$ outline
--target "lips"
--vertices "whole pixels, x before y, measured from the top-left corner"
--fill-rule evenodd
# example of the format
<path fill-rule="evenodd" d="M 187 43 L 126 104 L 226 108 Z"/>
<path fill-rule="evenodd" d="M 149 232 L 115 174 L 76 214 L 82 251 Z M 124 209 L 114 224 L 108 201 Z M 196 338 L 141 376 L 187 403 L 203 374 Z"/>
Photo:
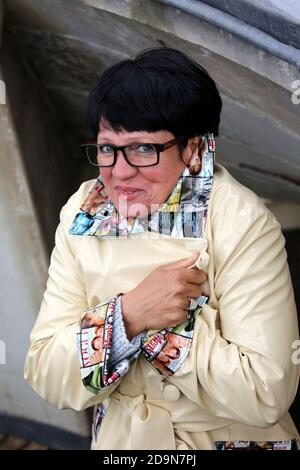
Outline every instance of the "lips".
<path fill-rule="evenodd" d="M 132 197 L 136 196 L 143 191 L 141 190 L 136 188 L 132 188 L 120 187 L 119 186 L 115 188 L 118 193 L 120 197 L 123 196 Z"/>
<path fill-rule="evenodd" d="M 138 188 L 126 187 L 117 186 L 115 189 L 120 192 L 122 192 L 127 193 L 125 192 L 131 193 L 140 191 L 142 190 Z"/>
<path fill-rule="evenodd" d="M 124 187 L 118 186 L 114 189 L 117 191 L 119 199 L 124 198 L 128 202 L 135 199 L 137 197 L 143 192 L 143 190 L 136 188 L 128 187 Z"/>

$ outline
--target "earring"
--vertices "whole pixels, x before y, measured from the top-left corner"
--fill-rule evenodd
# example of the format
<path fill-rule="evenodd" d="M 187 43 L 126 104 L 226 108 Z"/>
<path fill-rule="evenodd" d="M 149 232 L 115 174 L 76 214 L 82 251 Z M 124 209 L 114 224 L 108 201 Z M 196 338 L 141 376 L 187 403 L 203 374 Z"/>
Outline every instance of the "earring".
<path fill-rule="evenodd" d="M 202 138 L 199 144 L 198 143 L 195 150 L 187 166 L 191 175 L 197 175 L 201 172 L 202 154 L 201 150 Z"/>

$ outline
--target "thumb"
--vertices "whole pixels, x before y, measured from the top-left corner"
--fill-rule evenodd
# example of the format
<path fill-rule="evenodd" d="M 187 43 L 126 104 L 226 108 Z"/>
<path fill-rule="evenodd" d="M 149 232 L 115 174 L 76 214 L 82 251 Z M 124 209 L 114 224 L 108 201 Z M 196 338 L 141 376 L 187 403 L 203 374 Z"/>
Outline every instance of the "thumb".
<path fill-rule="evenodd" d="M 182 259 L 165 265 L 166 268 L 172 269 L 177 268 L 175 269 L 181 268 L 188 267 L 194 264 L 194 263 L 198 258 L 200 254 L 200 252 L 198 251 L 191 256 L 187 258 Z"/>

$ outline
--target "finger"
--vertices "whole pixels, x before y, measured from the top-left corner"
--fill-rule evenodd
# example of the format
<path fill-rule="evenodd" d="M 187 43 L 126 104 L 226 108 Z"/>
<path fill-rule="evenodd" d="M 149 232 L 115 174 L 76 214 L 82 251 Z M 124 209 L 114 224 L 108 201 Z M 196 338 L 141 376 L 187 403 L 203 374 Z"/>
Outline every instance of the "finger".
<path fill-rule="evenodd" d="M 189 284 L 194 284 L 199 285 L 203 283 L 207 280 L 207 275 L 205 271 L 198 269 L 194 270 L 190 269 L 192 270 L 187 270 L 185 271 L 183 276 L 186 283 Z"/>
<path fill-rule="evenodd" d="M 204 290 L 202 286 L 197 286 L 190 284 L 191 287 L 188 290 L 187 288 L 184 294 L 186 300 L 188 298 L 192 298 L 195 300 L 199 298 L 203 293 L 203 289 Z M 187 300 L 186 303 L 187 305 Z M 192 287 L 193 286 L 195 287 Z"/>
<path fill-rule="evenodd" d="M 176 269 L 188 267 L 194 264 L 194 263 L 198 258 L 200 254 L 200 252 L 195 252 L 192 256 L 164 265 L 165 268 L 170 269 Z"/>

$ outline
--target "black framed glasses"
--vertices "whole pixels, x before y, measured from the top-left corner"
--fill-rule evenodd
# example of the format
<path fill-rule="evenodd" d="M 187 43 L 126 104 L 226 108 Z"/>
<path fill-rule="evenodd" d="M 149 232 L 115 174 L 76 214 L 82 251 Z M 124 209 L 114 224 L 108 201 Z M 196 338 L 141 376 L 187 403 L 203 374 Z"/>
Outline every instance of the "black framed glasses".
<path fill-rule="evenodd" d="M 180 141 L 180 137 L 178 137 L 164 143 L 138 143 L 122 146 L 117 146 L 106 143 L 100 144 L 84 144 L 80 146 L 82 151 L 84 152 L 87 157 L 90 164 L 97 167 L 110 167 L 115 165 L 119 149 L 121 151 L 128 164 L 134 167 L 148 167 L 156 165 L 159 163 L 160 153 L 170 148 Z"/>

